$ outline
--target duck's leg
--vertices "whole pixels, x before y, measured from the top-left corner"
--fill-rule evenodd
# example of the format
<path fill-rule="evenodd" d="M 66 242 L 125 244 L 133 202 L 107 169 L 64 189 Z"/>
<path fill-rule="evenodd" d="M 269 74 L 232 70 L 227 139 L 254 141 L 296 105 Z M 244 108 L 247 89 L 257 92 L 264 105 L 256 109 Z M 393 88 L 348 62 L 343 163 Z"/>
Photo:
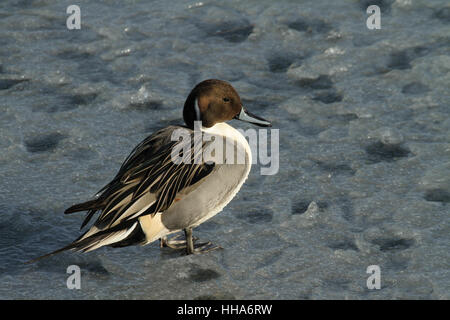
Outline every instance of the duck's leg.
<path fill-rule="evenodd" d="M 194 240 L 195 240 L 192 235 L 192 228 L 186 228 L 184 230 L 186 238 L 186 251 L 188 255 L 191 254 L 205 253 L 208 252 L 218 249 L 222 249 L 222 247 L 213 245 L 211 242 L 200 243 L 194 245 Z"/>
<path fill-rule="evenodd" d="M 171 244 L 170 244 L 168 239 L 167 236 L 164 236 L 159 239 L 160 243 L 160 248 L 167 247 L 171 247 Z"/>
<path fill-rule="evenodd" d="M 186 248 L 187 254 L 192 254 L 194 253 L 194 249 L 192 233 L 192 228 L 189 227 L 189 228 L 184 229 L 186 240 Z"/>
<path fill-rule="evenodd" d="M 160 248 L 167 247 L 178 250 L 187 248 L 187 244 L 185 239 L 178 239 L 183 235 L 179 234 L 169 239 L 166 235 L 158 240 L 160 240 Z M 199 239 L 193 237 L 193 242 L 194 242 Z"/>

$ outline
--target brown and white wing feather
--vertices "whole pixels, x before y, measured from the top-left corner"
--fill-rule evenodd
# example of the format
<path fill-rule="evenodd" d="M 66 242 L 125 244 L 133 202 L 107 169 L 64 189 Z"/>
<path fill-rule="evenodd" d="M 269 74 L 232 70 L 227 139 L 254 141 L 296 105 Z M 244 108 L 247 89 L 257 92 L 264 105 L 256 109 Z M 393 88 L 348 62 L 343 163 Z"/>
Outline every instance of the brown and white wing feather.
<path fill-rule="evenodd" d="M 112 182 L 107 185 L 97 199 L 104 204 L 100 215 L 94 225 L 102 230 L 116 225 L 122 221 L 148 214 L 154 214 L 158 212 L 164 212 L 173 202 L 177 193 L 208 175 L 214 169 L 214 164 L 201 162 L 201 155 L 198 151 L 183 155 L 184 160 L 177 163 L 172 162 L 172 149 L 176 146 L 181 150 L 185 149 L 178 144 L 190 143 L 188 150 L 203 150 L 199 148 L 194 148 L 195 143 L 193 132 L 190 140 L 170 141 L 171 132 L 180 127 L 169 127 L 158 132 L 146 139 L 136 147 L 127 159 Z"/>

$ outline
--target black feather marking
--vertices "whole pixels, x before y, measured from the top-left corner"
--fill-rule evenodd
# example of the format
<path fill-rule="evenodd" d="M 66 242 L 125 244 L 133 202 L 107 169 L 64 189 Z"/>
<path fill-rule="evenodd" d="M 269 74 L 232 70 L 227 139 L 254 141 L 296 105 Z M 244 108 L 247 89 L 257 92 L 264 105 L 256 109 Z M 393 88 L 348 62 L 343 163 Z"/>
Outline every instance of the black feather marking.
<path fill-rule="evenodd" d="M 81 225 L 80 230 L 89 222 L 92 217 L 97 211 L 98 210 L 89 210 L 86 215 L 86 216 Z"/>
<path fill-rule="evenodd" d="M 65 214 L 68 214 L 76 212 L 89 210 L 94 209 L 96 209 L 101 206 L 101 201 L 98 200 L 100 199 L 92 199 L 94 200 L 89 200 L 89 201 L 74 205 L 64 211 Z"/>
<path fill-rule="evenodd" d="M 124 239 L 118 242 L 114 243 L 109 246 L 113 247 L 123 247 L 127 246 L 140 244 L 144 243 L 146 238 L 144 233 L 139 223 L 137 225 L 127 238 Z"/>

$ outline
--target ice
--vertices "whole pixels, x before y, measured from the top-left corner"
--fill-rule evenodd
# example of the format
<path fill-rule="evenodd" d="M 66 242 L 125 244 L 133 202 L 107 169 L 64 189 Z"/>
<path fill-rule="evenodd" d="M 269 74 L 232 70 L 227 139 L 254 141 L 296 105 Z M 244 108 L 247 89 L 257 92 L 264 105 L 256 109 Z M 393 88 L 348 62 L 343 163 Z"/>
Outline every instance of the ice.
<path fill-rule="evenodd" d="M 409 299 L 450 299 L 449 203 L 450 199 L 450 69 L 449 10 L 445 1 L 256 1 L 160 2 L 78 1 L 81 11 L 81 30 L 66 30 L 66 3 L 50 1 L 4 1 L 0 4 L 0 236 L 0 299 Z M 230 81 L 240 94 L 246 109 L 272 121 L 273 128 L 280 129 L 280 166 L 277 175 L 262 176 L 257 164 L 235 199 L 222 212 L 193 231 L 195 236 L 225 248 L 207 254 L 191 256 L 152 244 L 145 247 L 103 248 L 88 254 L 65 253 L 27 266 L 24 262 L 65 245 L 79 236 L 83 214 L 63 215 L 64 208 L 90 198 L 113 178 L 126 156 L 142 139 L 163 126 L 182 123 L 182 106 L 192 86 L 209 77 Z M 378 4 L 382 14 L 380 31 L 366 29 L 367 5 Z M 77 265 L 82 269 L 81 290 L 69 290 L 66 285 L 69 265 Z M 368 265 L 380 265 L 382 289 L 369 290 L 366 285 Z M 252 126 L 232 121 L 233 126 L 247 130 Z"/>

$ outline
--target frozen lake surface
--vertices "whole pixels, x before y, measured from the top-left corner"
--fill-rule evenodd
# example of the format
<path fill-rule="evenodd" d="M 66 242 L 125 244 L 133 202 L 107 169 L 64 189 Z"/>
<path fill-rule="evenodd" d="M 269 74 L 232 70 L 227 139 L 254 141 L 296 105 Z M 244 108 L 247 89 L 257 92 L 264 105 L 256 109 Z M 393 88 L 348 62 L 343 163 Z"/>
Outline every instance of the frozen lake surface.
<path fill-rule="evenodd" d="M 66 9 L 73 1 L 29 0 L 18 1 L 2 0 L 0 10 L 0 298 L 5 299 L 331 299 L 450 299 L 450 8 L 447 1 L 374 0 L 320 1 L 170 1 L 76 1 L 81 9 L 81 30 L 66 29 Z M 170 249 L 160 250 L 157 243 L 145 247 L 103 248 L 88 254 L 66 253 L 27 266 L 23 262 L 63 246 L 78 237 L 84 214 L 63 215 L 64 208 L 90 198 L 115 175 L 122 162 L 136 144 L 159 127 L 182 122 L 181 110 L 187 95 L 195 84 L 210 77 L 231 81 L 250 111 L 273 121 L 273 128 L 280 129 L 280 167 L 277 175 L 263 176 L 256 165 L 236 198 L 219 214 L 193 231 L 196 236 L 221 246 L 225 249 L 192 257 Z M 368 4 L 378 4 L 381 9 L 381 30 L 369 30 L 366 26 Z M 381 266 L 381 290 L 368 290 L 366 268 L 371 265 Z M 66 286 L 68 265 L 81 267 L 81 290 L 69 290 Z M 233 126 L 244 129 L 252 127 L 233 121 Z"/>

